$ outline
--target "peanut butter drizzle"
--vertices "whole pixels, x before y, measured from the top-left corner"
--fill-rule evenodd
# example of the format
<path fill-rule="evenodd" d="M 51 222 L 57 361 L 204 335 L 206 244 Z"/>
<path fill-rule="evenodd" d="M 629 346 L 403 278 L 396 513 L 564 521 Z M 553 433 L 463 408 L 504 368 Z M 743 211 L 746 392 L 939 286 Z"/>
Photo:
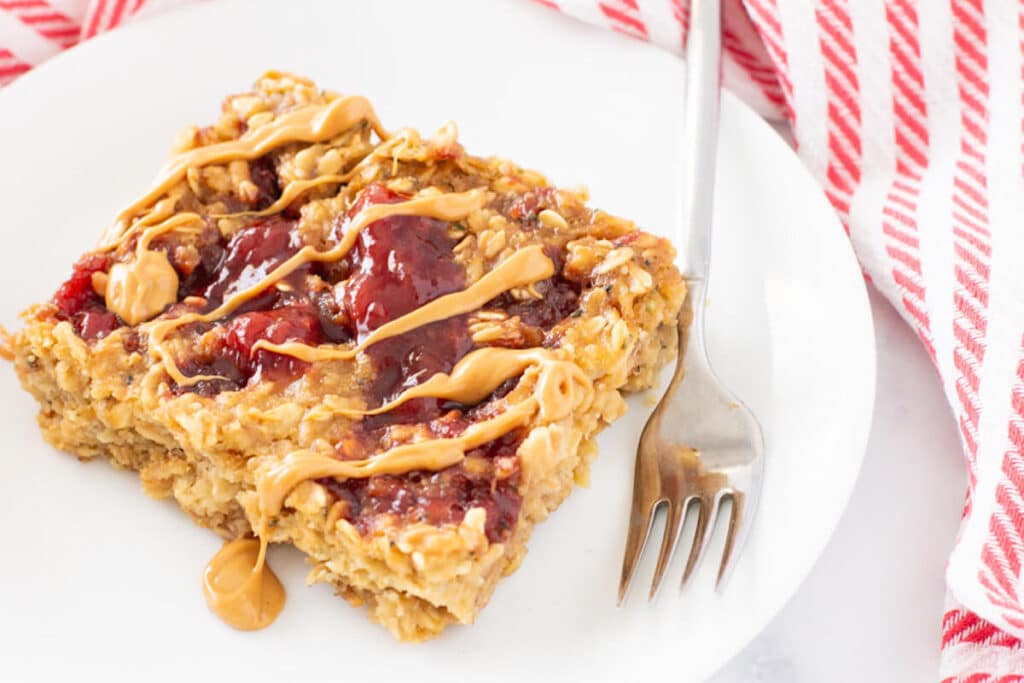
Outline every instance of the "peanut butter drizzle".
<path fill-rule="evenodd" d="M 292 180 L 285 185 L 279 198 L 272 204 L 264 209 L 256 211 L 242 211 L 224 214 L 210 214 L 210 218 L 222 218 L 246 216 L 266 216 L 282 211 L 307 190 L 321 185 L 348 182 L 366 167 L 371 161 L 381 157 L 382 151 L 388 146 L 392 147 L 393 174 L 397 172 L 397 166 L 402 145 L 407 143 L 409 135 L 416 132 L 403 129 L 396 132 L 383 144 L 366 156 L 345 173 L 339 174 L 324 175 L 308 179 Z M 429 141 L 438 146 L 445 146 L 454 143 L 457 136 L 457 129 L 453 122 L 447 122 Z"/>
<path fill-rule="evenodd" d="M 540 398 L 540 407 L 548 409 L 543 417 L 551 420 L 551 407 L 566 403 L 559 396 L 567 398 L 569 403 L 575 402 L 567 382 L 575 381 L 584 386 L 588 384 L 587 378 L 575 363 L 558 359 L 553 351 L 541 348 L 513 349 L 498 347 L 484 347 L 469 353 L 458 362 L 449 374 L 437 373 L 422 383 L 403 392 L 393 400 L 375 409 L 365 410 L 341 408 L 333 410 L 335 414 L 350 417 L 384 414 L 413 399 L 428 397 L 449 400 L 468 405 L 480 403 L 504 382 L 522 373 L 532 365 L 544 368 L 539 377 L 537 391 Z"/>
<path fill-rule="evenodd" d="M 241 159 L 250 160 L 255 159 L 282 145 L 296 142 L 317 143 L 326 141 L 339 135 L 360 121 L 367 120 L 380 138 L 387 138 L 387 133 L 382 127 L 370 102 L 362 96 L 348 96 L 335 99 L 323 105 L 311 105 L 282 113 L 270 122 L 249 131 L 238 139 L 196 148 L 180 154 L 169 162 L 148 192 L 122 211 L 103 239 L 103 243 L 115 240 L 128 229 L 134 217 L 185 177 L 189 168 L 228 162 Z"/>
<path fill-rule="evenodd" d="M 309 362 L 329 360 L 348 360 L 354 358 L 372 344 L 396 336 L 425 325 L 476 310 L 497 296 L 516 287 L 528 286 L 551 277 L 554 273 L 554 263 L 544 254 L 542 245 L 531 245 L 512 254 L 479 280 L 465 290 L 440 297 L 378 328 L 359 344 L 351 348 L 341 348 L 331 345 L 311 346 L 296 342 L 277 344 L 262 340 L 253 345 L 254 350 L 262 349 L 290 356 Z"/>
<path fill-rule="evenodd" d="M 472 352 L 458 362 L 450 374 L 438 373 L 420 385 L 406 391 L 389 404 L 370 411 L 338 410 L 338 414 L 353 416 L 386 412 L 413 398 L 431 396 L 468 404 L 481 402 L 503 382 L 534 366 L 539 368 L 534 395 L 507 407 L 501 414 L 470 426 L 458 437 L 433 439 L 397 446 L 370 458 L 349 461 L 308 450 L 292 451 L 266 473 L 257 486 L 260 509 L 259 540 L 235 541 L 248 544 L 246 552 L 229 551 L 230 543 L 208 565 L 203 589 L 211 610 L 227 623 L 242 629 L 262 628 L 272 621 L 280 606 L 261 611 L 255 607 L 266 602 L 255 589 L 269 580 L 279 584 L 264 562 L 270 520 L 279 514 L 289 493 L 301 482 L 324 477 L 366 478 L 379 474 L 401 474 L 416 470 L 437 471 L 461 462 L 468 451 L 492 441 L 529 422 L 536 413 L 545 421 L 561 420 L 592 397 L 592 382 L 574 362 L 559 359 L 553 351 L 545 349 L 508 349 L 489 347 Z M 552 276 L 554 266 L 538 246 L 531 246 L 509 257 L 493 271 L 462 293 L 440 298 L 395 321 L 391 331 L 384 326 L 357 348 L 344 353 L 354 356 L 358 349 L 432 321 L 472 310 L 506 290 Z M 263 346 L 305 358 L 302 348 L 316 355 L 335 355 L 340 351 L 293 344 Z M 226 562 L 217 563 L 222 552 L 230 555 L 231 578 L 217 582 L 209 577 L 225 572 Z M 333 508 L 328 517 L 336 522 L 341 511 Z M 462 295 L 470 295 L 445 304 L 444 299 Z"/>
<path fill-rule="evenodd" d="M 262 629 L 271 624 L 284 606 L 286 594 L 281 582 L 266 562 L 265 532 L 259 539 L 243 538 L 226 543 L 207 564 L 203 577 L 203 592 L 210 610 L 223 621 L 236 629 L 248 631 Z"/>
<path fill-rule="evenodd" d="M 304 180 L 296 180 L 288 182 L 282 191 L 280 197 L 264 209 L 260 210 L 241 211 L 223 214 L 210 214 L 210 218 L 225 218 L 247 216 L 261 217 L 278 213 L 286 208 L 306 190 L 320 185 L 346 182 L 351 179 L 357 169 L 341 175 L 326 175 Z"/>
<path fill-rule="evenodd" d="M 177 203 L 180 197 L 174 196 L 169 196 L 158 201 L 137 220 L 132 224 L 131 229 L 124 232 L 112 241 L 105 241 L 101 239 L 101 243 L 97 246 L 97 251 L 101 253 L 113 250 L 123 245 L 135 234 L 140 230 L 144 230 L 149 227 L 170 220 L 174 220 Z M 187 212 L 177 216 L 198 220 L 202 220 L 198 214 Z"/>
<path fill-rule="evenodd" d="M 375 456 L 361 460 L 343 461 L 331 455 L 302 450 L 289 453 L 262 478 L 257 488 L 263 519 L 269 519 L 280 513 L 286 496 L 300 483 L 310 479 L 332 477 L 345 479 L 366 478 L 380 474 L 402 474 L 415 470 L 438 471 L 462 461 L 465 452 L 494 440 L 515 428 L 526 424 L 537 409 L 538 399 L 531 397 L 522 402 L 508 407 L 502 414 L 471 426 L 459 437 L 435 439 L 398 446 Z"/>

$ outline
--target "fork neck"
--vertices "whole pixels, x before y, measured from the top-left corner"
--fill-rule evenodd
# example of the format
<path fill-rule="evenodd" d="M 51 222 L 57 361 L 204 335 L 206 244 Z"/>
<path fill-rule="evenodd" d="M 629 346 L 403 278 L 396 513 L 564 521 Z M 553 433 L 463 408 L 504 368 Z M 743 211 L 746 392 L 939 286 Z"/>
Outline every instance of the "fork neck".
<path fill-rule="evenodd" d="M 678 324 L 678 333 L 680 353 L 685 355 L 685 365 L 693 367 L 696 362 L 704 365 L 708 364 L 705 342 L 705 311 L 707 299 L 706 289 L 707 283 L 706 279 L 700 278 L 686 278 L 687 292 L 686 299 L 684 303 L 685 310 L 681 311 Z"/>
<path fill-rule="evenodd" d="M 706 280 L 709 272 L 717 142 L 720 95 L 721 51 L 721 0 L 692 0 L 690 7 L 690 20 L 686 54 L 686 87 L 682 146 L 683 162 L 683 229 L 687 237 L 683 256 L 685 276 L 689 279 Z"/>

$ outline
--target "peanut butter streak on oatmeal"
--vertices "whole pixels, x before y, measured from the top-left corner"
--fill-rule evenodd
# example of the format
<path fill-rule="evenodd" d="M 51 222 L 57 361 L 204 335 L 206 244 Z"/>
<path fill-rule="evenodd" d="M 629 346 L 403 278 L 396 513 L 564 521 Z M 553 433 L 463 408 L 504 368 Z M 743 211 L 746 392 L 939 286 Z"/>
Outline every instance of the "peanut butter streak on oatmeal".
<path fill-rule="evenodd" d="M 285 598 L 283 587 L 265 562 L 270 520 L 281 512 L 286 496 L 302 481 L 324 477 L 366 478 L 379 474 L 401 474 L 417 469 L 439 470 L 462 461 L 465 450 L 487 442 L 527 422 L 535 409 L 536 399 L 530 398 L 497 417 L 473 426 L 461 437 L 399 446 L 374 457 L 357 461 L 342 461 L 330 456 L 303 450 L 290 453 L 260 481 L 257 491 L 261 507 L 258 539 L 240 539 L 225 545 L 209 563 L 204 574 L 204 595 L 211 611 L 228 624 L 242 630 L 257 630 L 271 624 L 283 606 Z"/>
<path fill-rule="evenodd" d="M 330 477 L 341 479 L 364 478 L 382 474 L 400 475 L 417 470 L 438 471 L 459 463 L 464 459 L 465 451 L 490 442 L 518 427 L 526 424 L 537 409 L 537 399 L 531 397 L 520 403 L 510 406 L 499 416 L 472 425 L 459 437 L 434 439 L 402 445 L 366 459 L 354 461 L 343 461 L 332 455 L 303 450 L 290 453 L 263 478 L 258 486 L 262 514 L 269 519 L 279 514 L 287 495 L 299 484 L 306 480 Z"/>
<path fill-rule="evenodd" d="M 207 564 L 203 576 L 203 592 L 209 609 L 224 622 L 237 629 L 247 631 L 258 630 L 270 625 L 276 618 L 285 604 L 286 594 L 281 582 L 266 562 L 267 543 L 263 540 L 265 533 L 260 539 L 242 538 L 226 543 Z"/>
<path fill-rule="evenodd" d="M 340 174 L 329 174 L 307 179 L 298 179 L 289 181 L 281 191 L 281 195 L 269 206 L 261 210 L 250 210 L 219 214 L 209 214 L 209 218 L 258 217 L 273 215 L 282 211 L 308 190 L 321 185 L 347 182 L 366 169 L 379 156 L 379 148 L 377 148 L 357 163 L 347 172 Z"/>
<path fill-rule="evenodd" d="M 418 469 L 440 470 L 463 460 L 465 450 L 486 443 L 527 422 L 536 409 L 537 400 L 531 397 L 522 403 L 511 407 L 498 417 L 472 426 L 460 437 L 399 446 L 374 457 L 357 461 L 341 461 L 334 457 L 303 450 L 291 452 L 264 476 L 256 490 L 261 504 L 258 539 L 239 539 L 224 546 L 208 564 L 204 574 L 203 590 L 210 610 L 228 624 L 242 630 L 255 630 L 268 626 L 282 609 L 285 599 L 284 588 L 265 562 L 270 520 L 281 512 L 286 496 L 302 481 L 324 477 L 366 478 L 379 474 L 401 474 Z"/>
<path fill-rule="evenodd" d="M 236 160 L 254 160 L 277 148 L 290 143 L 318 143 L 332 139 L 361 121 L 368 121 L 380 138 L 385 139 L 389 136 L 381 125 L 370 102 L 362 96 L 346 96 L 333 99 L 324 104 L 310 105 L 282 113 L 267 123 L 249 131 L 240 138 L 193 149 L 183 153 L 172 159 L 159 175 L 150 190 L 122 211 L 103 237 L 101 245 L 117 240 L 130 227 L 132 219 L 185 178 L 189 169 Z"/>
<path fill-rule="evenodd" d="M 304 180 L 294 180 L 287 183 L 281 193 L 280 197 L 264 209 L 260 210 L 251 210 L 217 214 L 218 213 L 209 214 L 209 218 L 258 217 L 267 216 L 280 213 L 307 190 L 321 185 L 347 182 L 361 169 L 357 167 L 347 173 L 339 175 L 326 175 Z"/>
<path fill-rule="evenodd" d="M 112 241 L 106 241 L 102 240 L 96 249 L 97 254 L 112 251 L 122 246 L 140 231 L 144 231 L 151 226 L 186 216 L 198 220 L 202 220 L 198 213 L 188 212 L 177 214 L 175 212 L 177 204 L 180 199 L 180 195 L 166 197 L 158 201 L 131 225 L 131 229 L 125 231 Z"/>
<path fill-rule="evenodd" d="M 340 348 L 328 345 L 314 347 L 298 342 L 275 344 L 262 339 L 253 346 L 254 350 L 262 349 L 289 356 L 308 362 L 331 360 L 350 360 L 373 344 L 435 322 L 473 311 L 503 293 L 518 287 L 526 287 L 551 277 L 554 273 L 554 263 L 544 254 L 541 245 L 531 245 L 512 254 L 474 284 L 462 291 L 442 296 L 405 315 L 383 325 L 367 336 L 365 340 L 353 348 Z"/>
<path fill-rule="evenodd" d="M 422 383 L 403 392 L 393 400 L 375 409 L 365 410 L 339 408 L 332 410 L 333 414 L 351 417 L 379 415 L 389 412 L 411 400 L 426 397 L 444 399 L 467 405 L 473 405 L 482 401 L 495 391 L 502 383 L 519 375 L 532 366 L 549 368 L 548 373 L 565 370 L 552 382 L 546 382 L 538 388 L 542 407 L 553 406 L 558 398 L 548 392 L 557 391 L 560 383 L 577 379 L 584 386 L 587 382 L 582 370 L 572 362 L 560 359 L 553 351 L 541 348 L 515 349 L 496 347 L 485 347 L 471 352 L 458 362 L 449 374 L 437 373 Z M 552 375 L 541 372 L 545 379 Z"/>

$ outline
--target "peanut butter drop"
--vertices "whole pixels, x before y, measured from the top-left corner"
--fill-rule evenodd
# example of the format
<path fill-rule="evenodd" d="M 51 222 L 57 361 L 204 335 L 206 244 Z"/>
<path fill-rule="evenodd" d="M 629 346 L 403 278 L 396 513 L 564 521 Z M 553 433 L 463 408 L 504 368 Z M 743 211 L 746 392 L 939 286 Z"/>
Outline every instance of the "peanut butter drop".
<path fill-rule="evenodd" d="M 266 547 L 259 539 L 241 538 L 226 544 L 208 563 L 203 576 L 203 592 L 210 610 L 227 624 L 237 629 L 247 631 L 258 630 L 269 626 L 276 618 L 284 606 L 286 595 L 281 582 L 265 562 Z"/>
<path fill-rule="evenodd" d="M 165 307 L 176 302 L 179 283 L 178 275 L 169 262 L 165 253 L 161 251 L 140 250 L 133 261 L 112 265 L 108 275 L 105 293 L 105 302 L 108 309 L 116 314 L 129 325 L 136 325 L 152 318 L 162 312 Z"/>

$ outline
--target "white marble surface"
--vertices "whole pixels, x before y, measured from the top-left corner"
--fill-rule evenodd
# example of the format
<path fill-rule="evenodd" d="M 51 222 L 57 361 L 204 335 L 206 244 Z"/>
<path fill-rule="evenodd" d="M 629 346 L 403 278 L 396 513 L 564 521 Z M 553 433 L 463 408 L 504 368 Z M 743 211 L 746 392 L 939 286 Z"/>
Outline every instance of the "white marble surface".
<path fill-rule="evenodd" d="M 876 405 L 868 450 L 858 484 L 838 529 L 806 582 L 768 628 L 710 681 L 714 683 L 889 683 L 932 683 L 937 680 L 939 635 L 944 595 L 943 568 L 957 529 L 966 483 L 964 467 L 954 420 L 927 354 L 911 331 L 881 297 L 871 292 L 878 352 L 878 375 Z"/>

